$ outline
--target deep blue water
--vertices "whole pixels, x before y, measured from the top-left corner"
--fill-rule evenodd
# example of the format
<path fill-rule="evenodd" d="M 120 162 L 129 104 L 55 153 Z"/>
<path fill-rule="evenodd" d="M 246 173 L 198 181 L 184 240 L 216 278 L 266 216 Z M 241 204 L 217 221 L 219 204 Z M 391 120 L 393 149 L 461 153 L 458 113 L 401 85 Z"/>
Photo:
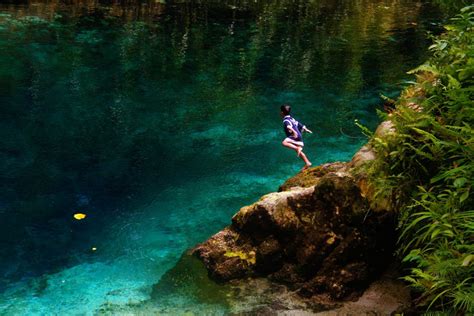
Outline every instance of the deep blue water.
<path fill-rule="evenodd" d="M 445 15 L 430 1 L 345 1 L 323 0 L 317 1 L 211 1 L 202 3 L 190 1 L 129 2 L 123 5 L 91 1 L 38 1 L 0 5 L 0 217 L 0 310 L 7 315 L 134 313 L 224 313 L 234 310 L 226 298 L 226 288 L 200 279 L 202 293 L 196 296 L 181 286 L 166 291 L 173 278 L 205 273 L 192 263 L 176 265 L 183 252 L 229 224 L 231 216 L 241 207 L 274 190 L 303 166 L 294 153 L 280 146 L 284 137 L 278 107 L 284 103 L 292 104 L 294 116 L 315 132 L 305 138 L 305 152 L 314 164 L 348 160 L 366 140 L 354 123 L 354 118 L 373 129 L 379 121 L 375 111 L 382 108 L 381 94 L 395 98 L 410 78 L 406 72 L 427 59 L 428 32 L 438 32 Z M 79 222 L 72 215 L 82 212 L 88 216 Z"/>

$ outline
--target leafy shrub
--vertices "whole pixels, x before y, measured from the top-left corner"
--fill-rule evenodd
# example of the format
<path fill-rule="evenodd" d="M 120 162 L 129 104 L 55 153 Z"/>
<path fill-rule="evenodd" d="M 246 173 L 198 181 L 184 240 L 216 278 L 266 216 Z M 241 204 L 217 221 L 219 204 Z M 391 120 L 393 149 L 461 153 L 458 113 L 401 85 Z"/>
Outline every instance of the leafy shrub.
<path fill-rule="evenodd" d="M 474 5 L 463 9 L 446 27 L 446 33 L 434 39 L 434 43 L 430 48 L 434 56 L 425 64 L 412 71 L 417 77 L 417 83 L 404 91 L 397 103 L 397 109 L 387 116 L 393 122 L 396 133 L 372 138 L 371 143 L 377 153 L 377 158 L 369 168 L 373 187 L 400 211 L 400 226 L 399 253 L 408 267 L 405 279 L 418 293 L 417 304 L 431 310 L 441 310 L 454 313 L 474 314 L 474 195 L 473 191 L 474 177 L 474 73 Z"/>

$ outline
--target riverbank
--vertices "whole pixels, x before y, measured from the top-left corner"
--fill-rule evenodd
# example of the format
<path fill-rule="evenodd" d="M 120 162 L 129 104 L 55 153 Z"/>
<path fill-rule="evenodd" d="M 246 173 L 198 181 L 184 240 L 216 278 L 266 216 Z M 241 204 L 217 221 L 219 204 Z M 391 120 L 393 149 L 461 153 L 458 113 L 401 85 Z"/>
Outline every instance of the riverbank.
<path fill-rule="evenodd" d="M 417 83 L 407 88 L 397 101 L 387 100 L 388 114 L 383 115 L 387 120 L 380 124 L 368 144 L 358 152 L 350 163 L 337 163 L 324 165 L 305 171 L 289 180 L 280 187 L 280 192 L 265 195 L 257 202 L 240 210 L 232 219 L 232 224 L 194 249 L 193 253 L 203 261 L 213 278 L 223 281 L 245 277 L 267 277 L 274 281 L 286 284 L 304 297 L 316 297 L 326 295 L 335 300 L 359 295 L 380 273 L 396 248 L 409 272 L 402 278 L 414 287 L 417 307 L 460 313 L 471 312 L 474 308 L 472 297 L 472 241 L 474 236 L 472 199 L 474 168 L 473 131 L 471 127 L 474 119 L 472 82 L 474 45 L 472 29 L 474 6 L 464 8 L 446 29 L 447 33 L 437 38 L 431 48 L 435 54 L 428 62 L 413 71 L 417 76 Z"/>
<path fill-rule="evenodd" d="M 232 217 L 232 224 L 195 248 L 192 252 L 203 261 L 211 276 L 214 280 L 225 281 L 250 277 L 265 277 L 274 282 L 283 284 L 302 297 L 311 298 L 314 303 L 327 306 L 331 299 L 334 308 L 344 300 L 357 299 L 367 287 L 385 271 L 392 259 L 395 243 L 396 214 L 387 202 L 376 197 L 367 184 L 366 174 L 358 171 L 366 164 L 375 159 L 375 154 L 370 148 L 364 147 L 355 154 L 351 162 L 326 164 L 306 170 L 287 180 L 280 188 L 279 192 L 267 194 L 251 205 L 243 208 Z M 382 136 L 392 132 L 390 124 L 383 122 L 377 130 L 377 135 Z M 329 299 L 325 304 L 320 299 L 325 297 Z M 362 301 L 369 301 L 366 296 Z"/>

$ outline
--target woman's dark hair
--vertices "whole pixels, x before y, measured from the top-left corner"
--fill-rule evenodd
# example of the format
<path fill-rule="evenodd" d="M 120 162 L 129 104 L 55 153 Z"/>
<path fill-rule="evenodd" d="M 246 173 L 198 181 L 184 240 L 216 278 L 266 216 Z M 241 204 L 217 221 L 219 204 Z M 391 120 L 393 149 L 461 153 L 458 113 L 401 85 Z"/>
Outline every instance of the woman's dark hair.
<path fill-rule="evenodd" d="M 281 111 L 284 115 L 289 115 L 291 111 L 291 106 L 287 104 L 285 104 L 280 107 Z"/>

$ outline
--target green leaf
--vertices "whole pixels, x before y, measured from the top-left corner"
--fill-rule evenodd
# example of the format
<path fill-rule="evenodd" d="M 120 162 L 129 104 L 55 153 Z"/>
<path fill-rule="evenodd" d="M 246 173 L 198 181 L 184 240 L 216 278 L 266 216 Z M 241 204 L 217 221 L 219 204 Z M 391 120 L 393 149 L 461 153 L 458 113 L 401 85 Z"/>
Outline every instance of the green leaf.
<path fill-rule="evenodd" d="M 424 64 L 419 66 L 418 67 L 407 72 L 407 74 L 415 74 L 419 72 L 430 72 L 434 74 L 439 74 L 439 71 L 435 68 L 437 67 L 428 64 Z"/>
<path fill-rule="evenodd" d="M 469 196 L 469 190 L 465 191 L 460 197 L 460 201 L 461 203 L 465 201 Z"/>
<path fill-rule="evenodd" d="M 439 298 L 443 296 L 448 292 L 451 290 L 449 289 L 447 289 L 441 292 L 435 297 L 431 300 L 431 302 L 428 307 L 428 309 L 431 308 L 431 307 Z"/>
<path fill-rule="evenodd" d="M 454 185 L 456 188 L 460 188 L 466 183 L 467 179 L 465 178 L 458 178 L 454 181 Z"/>
<path fill-rule="evenodd" d="M 458 89 L 462 86 L 461 85 L 457 79 L 456 79 L 452 76 L 448 74 L 448 87 L 456 89 Z"/>
<path fill-rule="evenodd" d="M 445 25 L 444 28 L 449 31 L 456 31 L 457 29 L 457 27 L 452 25 Z"/>
<path fill-rule="evenodd" d="M 410 253 L 403 258 L 403 262 L 406 262 L 417 261 L 421 258 L 420 256 L 421 250 L 419 249 L 414 249 L 410 251 Z"/>
<path fill-rule="evenodd" d="M 432 183 L 432 184 L 441 180 L 457 174 L 458 173 L 464 173 L 467 168 L 468 170 L 469 166 L 468 165 L 464 165 L 462 166 L 456 167 L 437 175 L 438 176 L 433 177 L 430 182 Z"/>
<path fill-rule="evenodd" d="M 463 13 L 467 12 L 474 9 L 474 5 L 470 5 L 472 6 L 467 6 L 461 9 L 460 11 Z"/>
<path fill-rule="evenodd" d="M 471 261 L 473 261 L 474 259 L 474 255 L 470 254 L 471 255 L 466 256 L 463 261 L 461 265 L 465 267 L 470 265 Z"/>
<path fill-rule="evenodd" d="M 437 229 L 435 229 L 431 235 L 431 239 L 433 240 L 441 231 L 439 228 Z"/>
<path fill-rule="evenodd" d="M 434 143 L 438 142 L 439 140 L 438 138 L 431 133 L 430 133 L 426 131 L 415 127 L 411 128 L 418 133 L 426 137 L 432 141 Z"/>

